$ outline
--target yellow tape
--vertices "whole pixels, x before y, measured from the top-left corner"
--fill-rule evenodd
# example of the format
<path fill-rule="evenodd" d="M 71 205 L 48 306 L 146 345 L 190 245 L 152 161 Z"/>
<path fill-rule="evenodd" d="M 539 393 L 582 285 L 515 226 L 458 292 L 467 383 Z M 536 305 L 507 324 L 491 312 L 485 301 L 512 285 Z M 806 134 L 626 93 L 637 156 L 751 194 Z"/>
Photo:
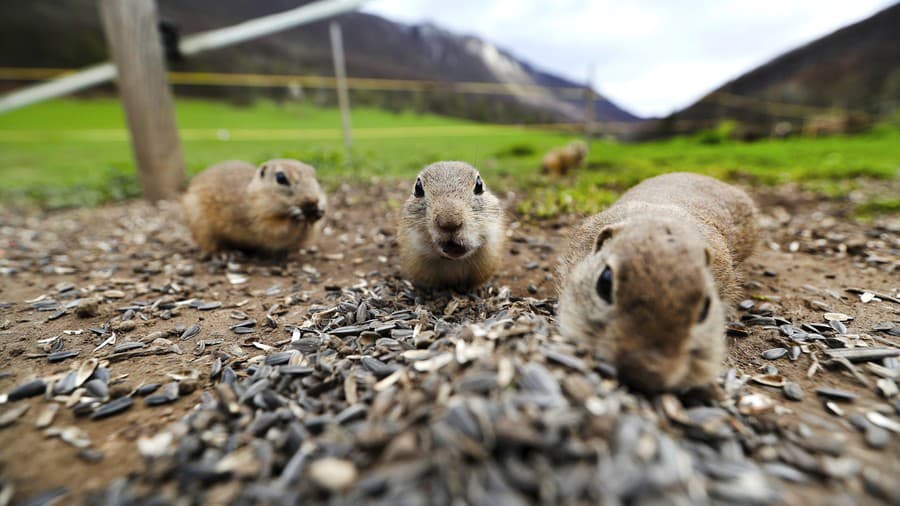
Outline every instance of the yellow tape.
<path fill-rule="evenodd" d="M 443 81 L 367 78 L 349 77 L 347 83 L 349 88 L 358 90 L 426 92 L 431 91 L 443 91 L 470 94 L 525 95 L 538 94 L 551 91 L 572 99 L 585 98 L 586 89 L 578 87 L 557 87 L 528 84 L 518 84 L 475 82 L 447 82 Z M 296 86 L 314 88 L 333 89 L 337 87 L 336 78 L 329 76 L 275 74 L 197 72 L 169 72 L 168 77 L 171 84 L 188 85 L 222 86 L 273 87 Z M 803 117 L 816 114 L 841 113 L 867 114 L 862 111 L 777 102 L 755 97 L 742 96 L 724 92 L 713 92 L 706 97 L 724 106 L 759 110 L 774 115 Z M 76 71 L 78 69 L 0 67 L 0 80 L 14 80 L 29 81 L 53 79 Z M 597 122 L 604 125 L 610 122 Z"/>

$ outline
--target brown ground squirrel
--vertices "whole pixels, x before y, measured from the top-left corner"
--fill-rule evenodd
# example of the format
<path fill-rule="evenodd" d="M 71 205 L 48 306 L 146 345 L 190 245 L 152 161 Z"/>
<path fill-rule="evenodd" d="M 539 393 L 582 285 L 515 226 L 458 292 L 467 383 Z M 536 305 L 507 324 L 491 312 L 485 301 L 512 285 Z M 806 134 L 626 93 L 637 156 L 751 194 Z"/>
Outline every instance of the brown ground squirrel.
<path fill-rule="evenodd" d="M 645 391 L 674 390 L 712 385 L 722 363 L 725 351 L 724 330 L 727 304 L 733 306 L 739 294 L 737 266 L 752 253 L 758 236 L 757 212 L 753 201 L 744 191 L 706 176 L 684 173 L 672 173 L 648 179 L 629 190 L 612 207 L 587 219 L 571 236 L 569 250 L 560 262 L 559 326 L 564 336 L 591 341 L 601 356 L 616 364 L 621 381 Z"/>
<path fill-rule="evenodd" d="M 264 162 L 257 168 L 244 161 L 225 161 L 209 167 L 193 178 L 182 200 L 186 221 L 197 244 L 206 255 L 225 248 L 232 248 L 270 253 L 282 253 L 305 245 L 312 241 L 321 225 L 327 199 L 317 180 L 315 168 L 295 160 L 285 159 L 275 159 Z"/>
<path fill-rule="evenodd" d="M 577 168 L 585 159 L 588 153 L 588 147 L 585 142 L 578 140 L 570 143 L 566 146 L 549 150 L 542 159 L 541 166 L 543 172 L 553 175 L 565 175 L 571 170 Z"/>
<path fill-rule="evenodd" d="M 421 287 L 469 289 L 483 284 L 499 267 L 503 254 L 505 239 L 504 211 L 499 200 L 490 192 L 476 169 L 466 163 L 455 161 L 444 161 L 425 166 L 416 179 L 412 194 L 405 203 L 399 222 L 398 235 L 402 274 Z"/>

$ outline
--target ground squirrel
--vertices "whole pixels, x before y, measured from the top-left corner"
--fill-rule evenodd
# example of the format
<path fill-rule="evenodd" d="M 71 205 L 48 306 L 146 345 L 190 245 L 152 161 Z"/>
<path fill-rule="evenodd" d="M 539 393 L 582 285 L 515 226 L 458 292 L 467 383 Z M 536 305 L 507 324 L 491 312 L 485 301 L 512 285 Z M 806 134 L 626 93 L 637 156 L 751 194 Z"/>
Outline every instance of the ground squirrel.
<path fill-rule="evenodd" d="M 182 200 L 187 223 L 197 244 L 206 255 L 224 248 L 233 248 L 271 253 L 283 253 L 293 248 L 298 248 L 312 241 L 321 225 L 326 203 L 326 196 L 317 182 L 315 168 L 295 160 L 276 159 L 265 162 L 257 168 L 244 161 L 226 161 L 211 166 L 193 178 Z"/>
<path fill-rule="evenodd" d="M 587 144 L 582 141 L 578 140 L 572 142 L 565 146 L 560 148 L 554 148 L 548 151 L 544 156 L 541 164 L 543 172 L 554 175 L 564 175 L 581 164 L 587 156 L 588 150 Z"/>
<path fill-rule="evenodd" d="M 612 207 L 587 219 L 571 236 L 569 250 L 559 264 L 560 291 L 558 320 L 562 334 L 570 338 L 590 340 L 602 356 L 616 365 L 621 379 L 632 387 L 648 391 L 675 390 L 712 385 L 725 354 L 724 330 L 727 306 L 733 306 L 739 294 L 737 266 L 752 253 L 758 235 L 757 212 L 753 202 L 744 191 L 711 178 L 695 174 L 676 173 L 650 178 L 628 191 Z"/>
<path fill-rule="evenodd" d="M 467 289 L 481 285 L 496 271 L 502 259 L 505 238 L 504 211 L 499 200 L 488 189 L 475 168 L 463 162 L 445 161 L 431 164 L 423 169 L 416 179 L 412 194 L 405 203 L 399 222 L 398 235 L 402 274 L 421 287 Z"/>

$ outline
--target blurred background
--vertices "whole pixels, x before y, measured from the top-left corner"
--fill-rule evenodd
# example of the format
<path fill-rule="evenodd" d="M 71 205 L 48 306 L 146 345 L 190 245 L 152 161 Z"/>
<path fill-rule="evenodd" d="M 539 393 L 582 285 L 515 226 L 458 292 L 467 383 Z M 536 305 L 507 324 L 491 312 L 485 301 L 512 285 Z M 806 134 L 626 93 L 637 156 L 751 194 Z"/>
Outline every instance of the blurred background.
<path fill-rule="evenodd" d="M 218 160 L 240 158 L 256 163 L 271 157 L 294 157 L 316 165 L 327 185 L 375 178 L 408 178 L 424 165 L 439 159 L 461 159 L 477 165 L 496 186 L 523 193 L 517 210 L 538 217 L 569 211 L 590 212 L 610 203 L 623 188 L 659 172 L 686 170 L 768 184 L 798 181 L 832 196 L 851 192 L 857 177 L 896 180 L 900 177 L 900 4 L 889 1 L 697 1 L 676 4 L 659 0 L 628 2 L 569 0 L 557 2 L 517 1 L 371 0 L 332 16 L 212 50 L 184 54 L 190 36 L 289 11 L 313 2 L 282 0 L 156 0 L 157 20 L 183 157 L 181 164 L 189 175 Z M 89 205 L 138 196 L 141 191 L 126 120 L 114 81 L 107 81 L 51 99 L 0 109 L 0 199 L 49 208 Z M 7 106 L 14 94 L 111 58 L 98 0 L 60 0 L 53 3 L 0 1 L 0 91 Z M 562 177 L 542 173 L 544 153 L 577 138 L 588 140 L 591 152 L 579 168 Z M 897 211 L 900 206 L 896 195 L 874 195 L 869 212 Z M 345 68 L 349 116 L 341 126 L 338 67 Z M 333 26 L 337 26 L 344 64 L 337 64 Z"/>

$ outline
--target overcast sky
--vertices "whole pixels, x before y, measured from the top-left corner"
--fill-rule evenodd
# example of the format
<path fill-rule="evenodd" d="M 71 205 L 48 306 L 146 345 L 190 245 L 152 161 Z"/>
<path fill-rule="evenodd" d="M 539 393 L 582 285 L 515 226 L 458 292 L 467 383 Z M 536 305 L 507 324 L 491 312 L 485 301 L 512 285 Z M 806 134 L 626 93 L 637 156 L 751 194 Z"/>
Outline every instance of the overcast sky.
<path fill-rule="evenodd" d="M 688 105 L 708 91 L 781 53 L 866 17 L 892 4 L 892 0 L 539 0 L 373 0 L 362 10 L 407 23 L 429 21 L 455 32 L 480 36 L 538 67 L 583 83 L 592 64 L 595 88 L 621 106 L 638 115 L 664 115 Z"/>

